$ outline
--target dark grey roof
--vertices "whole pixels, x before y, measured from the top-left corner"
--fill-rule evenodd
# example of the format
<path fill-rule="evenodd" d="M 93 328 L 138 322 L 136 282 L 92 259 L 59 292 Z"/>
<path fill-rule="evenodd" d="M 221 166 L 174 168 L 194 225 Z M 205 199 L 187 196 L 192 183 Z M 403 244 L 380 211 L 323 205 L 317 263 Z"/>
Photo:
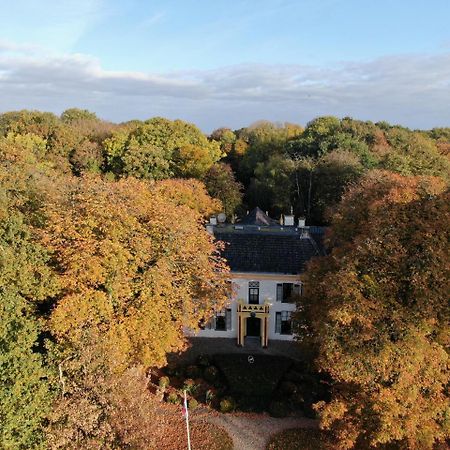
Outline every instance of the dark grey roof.
<path fill-rule="evenodd" d="M 273 232 L 249 230 L 233 230 L 229 227 L 223 228 L 215 227 L 214 231 L 215 237 L 225 243 L 225 248 L 221 253 L 227 260 L 232 272 L 255 272 L 266 273 L 297 274 L 305 271 L 305 264 L 314 256 L 321 255 L 321 249 L 312 237 L 293 230 Z"/>
<path fill-rule="evenodd" d="M 266 214 L 258 207 L 256 207 L 239 222 L 240 225 L 256 225 L 261 226 L 276 225 L 280 225 L 277 221 L 271 218 Z"/>

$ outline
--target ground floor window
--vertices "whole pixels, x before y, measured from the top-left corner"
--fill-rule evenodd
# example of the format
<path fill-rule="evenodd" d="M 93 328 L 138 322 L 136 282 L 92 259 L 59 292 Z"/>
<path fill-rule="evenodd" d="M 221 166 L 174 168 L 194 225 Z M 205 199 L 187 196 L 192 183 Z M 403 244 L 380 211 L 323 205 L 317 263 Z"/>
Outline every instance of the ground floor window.
<path fill-rule="evenodd" d="M 276 312 L 275 332 L 279 334 L 291 335 L 292 333 L 292 325 L 291 312 L 287 311 L 282 311 L 280 312 Z"/>
<path fill-rule="evenodd" d="M 210 329 L 218 331 L 226 331 L 232 329 L 232 313 L 231 309 L 225 309 L 215 313 L 214 317 L 204 326 L 200 326 L 201 329 Z"/>

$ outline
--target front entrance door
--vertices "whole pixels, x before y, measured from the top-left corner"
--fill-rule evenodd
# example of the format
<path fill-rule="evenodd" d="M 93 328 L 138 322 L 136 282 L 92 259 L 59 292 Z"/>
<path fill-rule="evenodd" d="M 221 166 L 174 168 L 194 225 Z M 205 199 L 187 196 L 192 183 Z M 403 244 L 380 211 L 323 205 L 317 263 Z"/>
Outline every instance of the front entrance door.
<path fill-rule="evenodd" d="M 255 336 L 259 337 L 260 336 L 261 328 L 261 319 L 254 317 L 250 317 L 248 318 L 247 319 L 247 336 Z"/>

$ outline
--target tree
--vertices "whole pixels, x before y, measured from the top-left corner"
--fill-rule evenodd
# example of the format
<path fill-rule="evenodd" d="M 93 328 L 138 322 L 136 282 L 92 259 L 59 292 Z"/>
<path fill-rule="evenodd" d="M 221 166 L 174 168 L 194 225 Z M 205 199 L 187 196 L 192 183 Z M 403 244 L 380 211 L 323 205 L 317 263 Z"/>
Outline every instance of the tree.
<path fill-rule="evenodd" d="M 242 201 L 242 192 L 243 186 L 236 181 L 232 169 L 228 164 L 220 163 L 215 163 L 209 170 L 205 177 L 205 183 L 207 191 L 211 197 L 219 199 L 223 206 L 224 211 L 228 218 L 231 218 Z"/>
<path fill-rule="evenodd" d="M 256 167 L 254 173 L 255 177 L 253 178 L 247 191 L 247 202 L 251 208 L 258 206 L 266 210 L 270 210 L 273 215 L 277 215 L 289 212 L 292 206 L 291 195 L 293 187 L 292 182 L 292 176 L 294 165 L 292 161 L 276 154 L 265 163 L 261 162 Z"/>
<path fill-rule="evenodd" d="M 412 449 L 431 449 L 435 442 L 443 441 L 450 436 L 447 389 L 449 356 L 446 351 L 449 341 L 448 281 L 449 277 L 448 233 L 450 221 L 449 196 L 444 182 L 438 178 L 424 177 L 407 178 L 385 172 L 372 172 L 344 195 L 343 200 L 333 215 L 330 242 L 333 246 L 331 255 L 315 260 L 309 265 L 305 282 L 306 292 L 299 305 L 298 320 L 304 323 L 304 336 L 309 336 L 318 351 L 316 362 L 320 370 L 329 372 L 334 380 L 331 402 L 317 404 L 322 427 L 333 430 L 341 448 L 356 448 L 360 445 L 374 446 L 386 443 L 405 443 Z"/>
<path fill-rule="evenodd" d="M 107 169 L 118 175 L 130 175 L 139 178 L 160 180 L 174 175 L 189 177 L 193 175 L 200 176 L 206 172 L 212 164 L 222 156 L 218 143 L 214 141 L 208 141 L 201 131 L 193 125 L 179 120 L 172 121 L 161 118 L 153 118 L 143 123 L 121 129 L 110 138 L 105 141 L 105 147 L 107 162 Z"/>
<path fill-rule="evenodd" d="M 67 123 L 71 123 L 84 120 L 91 120 L 98 121 L 96 114 L 85 109 L 71 108 L 66 110 L 62 113 L 60 117 L 62 122 Z"/>
<path fill-rule="evenodd" d="M 45 449 L 44 423 L 51 406 L 53 394 L 50 383 L 53 376 L 53 370 L 45 364 L 45 353 L 41 346 L 44 324 L 38 307 L 57 293 L 58 287 L 49 265 L 49 256 L 43 247 L 38 244 L 27 220 L 37 218 L 33 206 L 37 200 L 29 186 L 29 174 L 22 172 L 29 162 L 33 163 L 32 155 L 11 148 L 11 142 L 4 143 L 0 148 L 1 161 L 0 168 L 0 373 L 0 437 L 1 447 L 5 449 Z"/>
<path fill-rule="evenodd" d="M 450 162 L 444 155 L 440 154 L 436 145 L 431 139 L 419 133 L 415 133 L 398 127 L 393 127 L 386 134 L 387 140 L 393 148 L 390 152 L 386 154 L 382 161 L 382 167 L 399 173 L 403 175 L 428 175 L 439 176 L 450 181 Z"/>
<path fill-rule="evenodd" d="M 223 209 L 219 199 L 214 199 L 209 196 L 204 184 L 200 181 L 195 179 L 169 179 L 160 181 L 153 186 L 154 191 L 161 195 L 176 206 L 186 206 L 195 211 L 203 218 L 207 218 L 213 214 L 220 212 Z"/>
<path fill-rule="evenodd" d="M 152 366 L 164 364 L 167 353 L 183 348 L 185 341 L 183 327 L 197 328 L 199 320 L 210 316 L 215 307 L 220 308 L 226 300 L 225 266 L 217 254 L 214 244 L 203 226 L 203 219 L 200 213 L 165 194 L 165 190 L 131 178 L 112 183 L 93 178 L 66 180 L 59 190 L 59 197 L 47 206 L 48 226 L 44 231 L 43 241 L 54 256 L 63 290 L 51 315 L 50 328 L 62 346 L 72 347 L 75 353 L 91 339 L 105 342 L 110 365 L 119 371 L 138 364 Z"/>

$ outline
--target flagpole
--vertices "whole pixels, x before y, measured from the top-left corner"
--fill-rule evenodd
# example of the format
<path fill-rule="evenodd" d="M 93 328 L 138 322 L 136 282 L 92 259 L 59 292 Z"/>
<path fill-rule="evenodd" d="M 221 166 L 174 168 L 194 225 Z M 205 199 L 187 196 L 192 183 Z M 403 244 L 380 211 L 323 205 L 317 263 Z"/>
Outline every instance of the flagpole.
<path fill-rule="evenodd" d="M 184 390 L 184 406 L 186 422 L 187 435 L 188 445 L 188 450 L 191 450 L 190 434 L 189 423 L 189 416 L 187 399 L 186 394 L 186 390 Z"/>

